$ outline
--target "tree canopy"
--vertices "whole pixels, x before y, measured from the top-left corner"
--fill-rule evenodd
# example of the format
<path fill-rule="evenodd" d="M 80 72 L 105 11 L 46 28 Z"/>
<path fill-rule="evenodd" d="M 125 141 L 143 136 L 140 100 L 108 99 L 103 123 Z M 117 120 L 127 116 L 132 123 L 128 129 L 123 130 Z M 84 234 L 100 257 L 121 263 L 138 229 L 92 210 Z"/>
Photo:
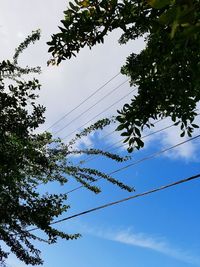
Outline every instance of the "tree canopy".
<path fill-rule="evenodd" d="M 132 98 L 130 104 L 125 104 L 122 110 L 118 111 L 117 119 L 120 124 L 118 128 L 126 138 L 125 142 L 128 142 L 130 153 L 134 147 L 139 149 L 144 145 L 141 139 L 141 133 L 144 127 L 150 127 L 154 126 L 154 121 L 161 118 L 170 117 L 180 128 L 182 137 L 186 133 L 191 137 L 193 130 L 199 126 L 193 123 L 197 112 L 197 104 L 200 99 L 200 4 L 198 0 L 148 0 L 144 1 L 116 0 L 86 0 L 80 1 L 76 0 L 69 3 L 69 8 L 64 12 L 65 18 L 61 20 L 62 24 L 58 33 L 53 35 L 51 41 L 47 43 L 50 46 L 49 51 L 54 57 L 50 59 L 49 64 L 59 64 L 62 60 L 69 59 L 77 54 L 83 47 L 87 46 L 91 48 L 98 43 L 103 43 L 106 35 L 110 32 L 116 29 L 121 29 L 122 33 L 119 42 L 123 44 L 141 37 L 145 38 L 145 48 L 138 54 L 132 53 L 128 58 L 121 70 L 122 73 L 130 77 L 130 84 L 138 87 L 138 94 Z"/>
<path fill-rule="evenodd" d="M 25 74 L 40 72 L 40 68 L 21 68 L 18 64 L 18 58 L 21 52 L 31 43 L 39 39 L 40 33 L 37 31 L 31 35 L 17 48 L 12 61 L 4 61 L 0 63 L 0 171 L 0 238 L 20 260 L 27 264 L 37 265 L 43 262 L 39 251 L 35 245 L 35 240 L 48 242 L 50 244 L 55 243 L 58 237 L 69 240 L 79 238 L 79 234 L 70 234 L 59 231 L 51 225 L 54 219 L 70 208 L 66 201 L 68 194 L 52 193 L 42 193 L 40 186 L 51 182 L 56 182 L 62 185 L 66 183 L 71 176 L 83 186 L 96 193 L 100 193 L 100 188 L 94 185 L 97 178 L 103 178 L 125 190 L 132 191 L 130 187 L 99 170 L 74 164 L 71 155 L 76 154 L 97 154 L 120 162 L 127 159 L 111 153 L 95 149 L 77 150 L 73 148 L 74 143 L 83 136 L 94 130 L 102 127 L 110 123 L 110 120 L 102 120 L 84 130 L 66 145 L 59 139 L 54 139 L 49 132 L 37 133 L 34 131 L 45 121 L 44 114 L 45 108 L 37 103 L 38 92 L 40 85 L 38 79 L 26 80 Z M 29 231 L 33 226 L 40 230 L 45 234 L 46 240 L 37 237 L 33 231 Z M 2 247 L 0 247 L 0 264 L 3 264 L 9 253 Z"/>

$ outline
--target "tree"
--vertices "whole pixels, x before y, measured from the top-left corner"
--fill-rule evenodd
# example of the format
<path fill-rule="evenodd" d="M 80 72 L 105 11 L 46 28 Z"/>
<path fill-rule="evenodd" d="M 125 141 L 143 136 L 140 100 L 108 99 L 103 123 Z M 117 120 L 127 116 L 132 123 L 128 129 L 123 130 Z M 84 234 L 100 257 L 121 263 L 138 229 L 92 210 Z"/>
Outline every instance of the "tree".
<path fill-rule="evenodd" d="M 47 43 L 50 46 L 49 51 L 54 55 L 48 64 L 59 64 L 62 60 L 69 59 L 77 54 L 81 48 L 87 46 L 90 48 L 98 43 L 103 43 L 106 35 L 110 32 L 116 29 L 121 29 L 123 32 L 119 41 L 121 44 L 125 44 L 130 40 L 134 40 L 140 37 L 144 37 L 146 46 L 139 54 L 131 54 L 127 59 L 126 64 L 122 67 L 121 72 L 130 77 L 130 84 L 138 87 L 138 95 L 133 97 L 130 104 L 125 104 L 122 110 L 118 111 L 119 115 L 116 118 L 120 125 L 117 130 L 123 131 L 121 135 L 126 137 L 126 141 L 129 145 L 129 153 L 135 147 L 139 149 L 144 145 L 141 139 L 141 133 L 144 127 L 150 127 L 154 126 L 154 121 L 160 118 L 170 117 L 175 124 L 180 126 L 182 137 L 186 133 L 191 137 L 193 130 L 199 126 L 193 123 L 197 112 L 197 104 L 200 99 L 200 4 L 198 0 L 148 0 L 144 1 L 116 0 L 85 0 L 81 1 L 75 0 L 74 3 L 70 2 L 69 7 L 64 13 L 65 17 L 62 21 L 62 26 L 59 33 L 53 35 L 51 41 Z"/>
<path fill-rule="evenodd" d="M 31 43 L 39 39 L 40 33 L 36 31 L 26 38 L 24 42 L 17 48 L 12 61 L 4 61 L 0 63 L 0 176 L 0 238 L 20 260 L 28 264 L 37 265 L 42 263 L 40 252 L 34 245 L 34 240 L 43 241 L 51 244 L 56 242 L 57 238 L 70 239 L 75 239 L 79 237 L 79 234 L 69 234 L 56 230 L 51 224 L 54 219 L 68 210 L 69 206 L 66 204 L 67 194 L 59 194 L 41 193 L 40 185 L 52 182 L 57 182 L 62 185 L 66 183 L 69 176 L 71 176 L 85 187 L 96 193 L 100 193 L 100 188 L 92 184 L 98 177 L 103 178 L 125 190 L 132 191 L 130 187 L 99 170 L 72 164 L 71 154 L 95 154 L 104 156 L 120 162 L 127 159 L 111 153 L 93 149 L 79 150 L 73 149 L 73 145 L 78 139 L 92 131 L 100 128 L 110 123 L 110 120 L 102 120 L 84 130 L 66 145 L 59 139 L 54 139 L 50 133 L 46 132 L 38 134 L 34 131 L 45 121 L 44 114 L 45 108 L 36 103 L 37 97 L 37 92 L 40 88 L 39 81 L 35 78 L 27 81 L 23 78 L 25 74 L 40 72 L 40 68 L 21 68 L 18 64 L 18 58 L 21 52 Z M 42 239 L 36 236 L 34 232 L 28 230 L 34 226 L 45 234 L 46 239 Z M 0 265 L 8 257 L 8 253 L 0 246 Z"/>

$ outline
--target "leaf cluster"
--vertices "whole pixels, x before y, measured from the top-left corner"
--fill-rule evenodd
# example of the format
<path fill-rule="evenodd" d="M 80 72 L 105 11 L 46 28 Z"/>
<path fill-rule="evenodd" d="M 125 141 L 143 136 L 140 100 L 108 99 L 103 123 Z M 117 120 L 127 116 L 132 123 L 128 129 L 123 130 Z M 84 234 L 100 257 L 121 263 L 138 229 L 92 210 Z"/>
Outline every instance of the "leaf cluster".
<path fill-rule="evenodd" d="M 129 24 L 133 19 L 137 17 L 137 11 L 135 7 L 130 3 L 133 1 L 103 0 L 91 0 L 79 1 L 77 0 L 73 2 L 75 3 L 69 2 L 69 7 L 64 13 L 65 16 L 63 20 L 61 20 L 62 25 L 60 28 L 59 26 L 60 32 L 52 35 L 52 40 L 47 44 L 50 46 L 49 51 L 53 54 L 53 58 L 49 60 L 49 64 L 59 64 L 62 60 L 66 59 L 70 59 L 72 56 L 76 56 L 80 49 L 86 46 L 91 47 L 98 43 L 103 43 L 105 35 L 115 29 L 118 28 L 125 30 L 127 22 L 127 20 Z"/>
<path fill-rule="evenodd" d="M 80 49 L 86 46 L 91 47 L 99 42 L 103 42 L 104 37 L 112 30 L 119 28 L 123 31 L 119 41 L 122 44 L 140 37 L 145 37 L 145 48 L 138 54 L 131 54 L 122 68 L 120 72 L 130 77 L 130 84 L 138 87 L 138 95 L 133 97 L 130 104 L 125 104 L 123 109 L 118 112 L 117 119 L 120 125 L 117 130 L 122 131 L 122 136 L 126 137 L 125 142 L 129 143 L 129 153 L 135 148 L 140 149 L 144 144 L 141 139 L 141 133 L 145 127 L 153 127 L 155 120 L 170 117 L 180 128 L 181 132 L 181 136 L 187 135 L 191 136 L 194 130 L 198 125 L 194 125 L 194 120 L 197 114 L 196 109 L 200 96 L 200 4 L 198 0 L 160 0 L 130 1 L 126 0 L 120 1 L 86 1 L 76 1 L 64 12 L 66 16 L 62 22 L 64 26 L 60 28 L 60 32 L 52 36 L 52 40 L 48 44 L 50 45 L 49 52 L 52 52 L 54 62 L 58 64 L 63 60 L 77 54 Z"/>
<path fill-rule="evenodd" d="M 18 56 L 31 42 L 38 38 L 38 34 L 32 33 L 19 47 L 16 51 L 13 61 L 4 61 L 0 63 L 0 238 L 20 260 L 27 264 L 36 265 L 43 263 L 40 252 L 35 246 L 33 241 L 43 241 L 51 244 L 56 242 L 59 237 L 67 240 L 79 238 L 80 234 L 71 234 L 65 233 L 54 228 L 51 224 L 55 218 L 67 211 L 70 206 L 66 204 L 67 194 L 53 193 L 46 193 L 41 189 L 41 185 L 45 185 L 51 182 L 58 183 L 62 185 L 67 183 L 68 179 L 72 177 L 79 183 L 93 192 L 100 193 L 100 188 L 95 185 L 90 185 L 100 177 L 128 191 L 133 191 L 130 187 L 99 170 L 75 164 L 73 164 L 71 156 L 75 154 L 100 155 L 121 162 L 127 159 L 111 153 L 96 149 L 76 150 L 72 147 L 77 140 L 94 130 L 99 129 L 109 124 L 111 120 L 107 119 L 97 122 L 92 126 L 85 129 L 79 134 L 67 145 L 62 142 L 61 139 L 54 139 L 51 133 L 45 132 L 38 134 L 34 132 L 45 120 L 44 114 L 45 108 L 37 103 L 38 92 L 40 89 L 40 85 L 37 79 L 28 80 L 22 79 L 24 72 L 17 62 Z M 34 226 L 45 234 L 46 239 L 42 239 L 36 236 L 34 232 L 28 230 Z M 0 247 L 0 264 L 3 264 L 9 253 Z M 27 68 L 31 73 L 31 68 Z"/>

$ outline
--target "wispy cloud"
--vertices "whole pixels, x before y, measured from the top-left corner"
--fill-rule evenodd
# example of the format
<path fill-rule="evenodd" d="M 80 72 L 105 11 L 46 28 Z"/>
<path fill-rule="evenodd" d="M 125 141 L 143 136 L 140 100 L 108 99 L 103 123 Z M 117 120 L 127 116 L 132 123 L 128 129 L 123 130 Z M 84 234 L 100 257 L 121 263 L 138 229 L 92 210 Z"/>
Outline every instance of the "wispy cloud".
<path fill-rule="evenodd" d="M 128 231 L 121 231 L 123 232 L 113 233 L 106 236 L 105 237 L 111 240 L 119 242 L 125 244 L 139 247 L 153 250 L 159 252 L 168 256 L 184 262 L 200 266 L 200 258 L 193 256 L 190 252 L 171 246 L 167 241 L 153 237 L 143 233 L 135 233 Z"/>
<path fill-rule="evenodd" d="M 191 142 L 185 143 L 171 150 L 164 154 L 166 156 L 171 158 L 172 159 L 183 159 L 189 161 L 195 161 L 197 160 L 198 152 L 198 140 L 197 142 L 196 140 Z M 174 126 L 164 131 L 159 134 L 154 136 L 156 142 L 159 141 L 164 148 L 176 145 L 177 144 L 185 141 L 188 139 L 187 135 L 187 133 L 185 137 L 180 137 L 181 131 L 179 127 L 180 126 Z M 169 119 L 167 119 L 162 121 L 159 125 L 156 125 L 156 128 L 163 128 L 169 125 L 171 125 L 174 123 Z M 193 134 L 193 137 L 199 133 L 199 131 L 195 130 Z M 199 119 L 200 119 L 198 116 L 195 122 L 196 124 L 200 123 Z"/>
<path fill-rule="evenodd" d="M 187 162 L 195 162 L 199 161 L 199 139 L 195 140 L 181 144 L 177 146 L 175 145 L 186 141 L 190 139 L 189 138 L 186 133 L 185 137 L 180 137 L 181 131 L 179 126 L 173 126 L 174 122 L 172 122 L 169 118 L 163 120 L 156 124 L 154 128 L 149 129 L 145 129 L 142 136 L 148 136 L 144 138 L 145 145 L 142 151 L 146 149 L 153 148 L 155 152 L 161 150 L 175 146 L 175 147 L 164 153 L 161 156 L 169 158 L 172 160 L 183 160 Z M 113 143 L 113 138 L 115 142 L 121 140 L 120 133 L 116 132 L 115 136 L 106 140 L 110 143 Z M 200 125 L 200 116 L 195 119 L 195 124 Z M 199 133 L 199 129 L 195 129 L 193 135 L 194 138 Z M 124 146 L 120 146 L 122 151 L 127 150 L 127 144 L 124 144 Z M 118 145 L 122 145 L 122 143 Z"/>
<path fill-rule="evenodd" d="M 134 231 L 130 229 L 122 230 L 106 230 L 104 229 L 87 227 L 86 225 L 81 225 L 81 231 L 104 239 L 110 240 L 124 244 L 145 249 L 149 249 L 180 261 L 198 266 L 200 266 L 200 257 L 193 255 L 191 251 L 179 248 L 179 247 L 170 244 L 170 242 L 166 240 L 166 238 L 139 232 L 139 233 Z"/>
<path fill-rule="evenodd" d="M 156 124 L 154 128 L 151 129 L 152 134 L 153 133 L 162 129 L 166 129 L 162 131 L 152 135 L 147 138 L 145 138 L 145 148 L 147 144 L 147 146 L 156 147 L 161 147 L 157 150 L 160 150 L 172 147 L 178 145 L 176 144 L 180 144 L 172 149 L 162 154 L 162 156 L 167 157 L 173 160 L 183 160 L 189 162 L 195 162 L 199 160 L 198 154 L 199 154 L 199 139 L 181 144 L 182 142 L 189 140 L 189 138 L 186 133 L 185 137 L 180 137 L 181 131 L 179 126 L 173 126 L 167 129 L 164 128 L 170 126 L 175 122 L 172 122 L 169 118 L 164 120 L 163 120 Z M 199 129 L 195 129 L 193 136 L 194 138 L 198 133 L 199 135 Z M 197 117 L 195 121 L 196 124 L 200 125 L 200 117 Z M 147 130 L 147 134 L 149 133 Z"/>

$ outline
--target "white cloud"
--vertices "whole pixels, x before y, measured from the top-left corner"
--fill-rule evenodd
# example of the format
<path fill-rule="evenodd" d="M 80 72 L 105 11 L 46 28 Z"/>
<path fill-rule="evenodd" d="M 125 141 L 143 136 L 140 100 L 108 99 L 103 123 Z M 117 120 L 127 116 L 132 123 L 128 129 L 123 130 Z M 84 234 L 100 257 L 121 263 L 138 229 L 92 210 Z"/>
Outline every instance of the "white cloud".
<path fill-rule="evenodd" d="M 132 246 L 139 247 L 145 249 L 149 249 L 159 253 L 161 253 L 169 257 L 171 257 L 180 261 L 198 266 L 200 266 L 200 257 L 192 254 L 191 251 L 182 249 L 170 244 L 164 237 L 157 236 L 144 233 L 140 232 L 136 232 L 131 229 L 121 230 L 108 230 L 100 228 L 92 228 L 79 222 L 76 226 L 81 228 L 81 232 L 84 232 L 92 235 L 101 238 L 113 241 Z"/>
<path fill-rule="evenodd" d="M 188 140 L 190 139 L 188 136 L 180 137 L 181 131 L 179 126 L 173 126 L 174 122 L 167 118 L 155 124 L 155 127 L 150 129 L 145 129 L 141 136 L 148 136 L 143 139 L 145 144 L 144 148 L 141 150 L 152 148 L 155 153 L 172 147 L 174 147 L 158 156 L 168 157 L 172 160 L 183 160 L 187 162 L 194 162 L 199 161 L 198 153 L 199 151 L 199 143 L 198 139 L 191 141 Z M 199 134 L 199 129 L 195 129 L 192 138 Z M 200 119 L 198 116 L 195 121 L 195 125 L 196 124 L 200 125 Z M 122 149 L 126 149 L 126 146 L 120 148 Z M 117 138 L 118 140 L 121 138 Z"/>
<path fill-rule="evenodd" d="M 161 148 L 163 149 L 171 147 L 183 142 L 189 140 L 188 136 L 182 137 L 180 137 L 181 131 L 179 126 L 174 126 L 170 128 L 153 136 L 152 137 L 152 141 L 161 143 Z M 198 142 L 194 141 L 190 141 L 185 143 L 184 143 L 163 154 L 163 155 L 168 157 L 171 159 L 182 159 L 188 161 L 196 161 L 197 159 L 198 146 Z M 166 119 L 157 124 L 154 130 L 155 132 L 157 129 L 161 129 L 169 125 L 172 125 L 173 123 L 170 119 Z M 195 130 L 193 136 L 193 137 L 198 134 L 198 130 Z M 199 117 L 197 117 L 197 120 L 199 120 Z M 199 121 L 195 123 L 199 124 Z"/>
<path fill-rule="evenodd" d="M 153 250 L 159 252 L 168 256 L 184 262 L 200 266 L 200 258 L 197 257 L 192 255 L 187 251 L 181 250 L 183 249 L 176 248 L 172 246 L 167 242 L 161 239 L 155 238 L 143 233 L 133 233 L 129 231 L 125 231 L 117 233 L 116 233 L 109 235 L 108 236 L 109 239 L 125 244 L 139 247 Z"/>
<path fill-rule="evenodd" d="M 0 13 L 0 33 L 2 36 L 2 41 L 0 44 L 0 48 L 3 52 L 1 57 L 8 57 L 13 54 L 15 48 L 23 36 L 27 36 L 33 30 L 41 27 L 42 33 L 41 41 L 37 43 L 24 53 L 20 62 L 23 64 L 32 66 L 39 65 L 43 65 L 43 72 L 39 79 L 41 80 L 42 86 L 40 102 L 44 104 L 47 108 L 46 117 L 47 117 L 46 124 L 40 129 L 44 130 L 50 125 L 66 113 L 72 109 L 110 78 L 120 71 L 120 67 L 124 64 L 126 57 L 132 52 L 139 52 L 144 46 L 144 41 L 140 39 L 135 42 L 122 46 L 118 45 L 117 41 L 120 35 L 120 31 L 115 31 L 106 38 L 104 45 L 97 45 L 92 50 L 84 49 L 79 53 L 78 57 L 64 62 L 58 67 L 52 68 L 45 65 L 50 56 L 47 52 L 48 48 L 46 43 L 50 38 L 51 32 L 57 32 L 57 27 L 63 17 L 63 11 L 66 7 L 66 0 L 59 1 L 59 4 L 52 0 L 49 1 L 45 0 L 41 1 L 37 0 L 33 4 L 29 3 L 25 0 L 20 0 L 16 3 L 10 0 L 3 1 Z M 72 124 L 60 133 L 61 138 L 73 131 L 116 101 L 130 91 L 129 85 L 126 85 L 92 109 L 78 120 L 74 120 Z M 72 114 L 51 130 L 55 132 L 85 110 L 113 88 L 127 78 L 121 75 L 106 87 L 101 92 Z M 152 145 L 159 141 L 163 147 L 173 145 L 180 141 L 178 128 L 171 129 L 161 134 L 154 135 L 150 138 L 145 139 L 146 148 Z M 193 143 L 188 143 L 166 154 L 169 158 L 196 160 L 197 146 Z M 116 110 L 122 106 L 122 101 L 103 114 L 103 116 L 109 116 L 116 112 Z M 110 143 L 119 140 L 119 136 L 113 135 L 108 138 Z M 48 16 L 43 17 L 47 10 L 48 5 Z M 129 101 L 125 98 L 124 103 Z M 156 126 L 160 127 L 161 123 Z"/>
<path fill-rule="evenodd" d="M 93 144 L 92 137 L 92 135 L 87 135 L 89 136 L 85 136 L 78 140 L 77 141 L 73 146 L 73 150 L 85 149 L 89 149 L 92 148 Z M 75 156 L 77 155 L 73 155 L 73 157 Z M 76 156 L 79 157 L 79 155 Z"/>
<path fill-rule="evenodd" d="M 120 71 L 120 67 L 125 62 L 126 58 L 132 51 L 136 52 L 143 48 L 144 43 L 142 39 L 124 46 L 120 46 L 117 42 L 120 35 L 120 31 L 115 31 L 105 38 L 105 45 L 97 45 L 92 50 L 86 49 L 81 50 L 78 57 L 67 60 L 58 67 L 47 67 L 46 64 L 51 55 L 47 53 L 48 47 L 45 43 L 50 40 L 52 32 L 57 32 L 60 21 L 63 17 L 63 11 L 66 7 L 66 0 L 59 1 L 59 4 L 52 0 L 48 1 L 46 0 L 42 1 L 36 0 L 33 5 L 24 0 L 20 0 L 14 4 L 9 0 L 3 2 L 0 12 L 1 24 L 0 32 L 3 36 L 0 46 L 3 56 L 8 57 L 12 55 L 22 36 L 26 36 L 36 29 L 41 27 L 42 33 L 42 39 L 25 52 L 20 59 L 21 65 L 28 65 L 32 66 L 39 65 L 43 66 L 43 72 L 39 78 L 42 84 L 42 89 L 40 93 L 40 102 L 44 104 L 47 108 L 46 117 L 47 117 L 46 124 L 42 129 L 46 128 L 66 113 L 72 109 L 99 87 Z M 122 87 L 88 112 L 82 116 L 66 129 L 60 133 L 61 138 L 72 131 L 111 105 L 130 90 L 129 86 L 127 85 Z M 55 131 L 66 124 L 93 104 L 127 78 L 124 76 L 120 75 L 96 95 L 81 107 L 51 130 Z M 120 103 L 102 115 L 107 116 L 112 115 L 121 104 Z M 47 10 L 48 5 L 48 16 L 43 17 Z"/>

